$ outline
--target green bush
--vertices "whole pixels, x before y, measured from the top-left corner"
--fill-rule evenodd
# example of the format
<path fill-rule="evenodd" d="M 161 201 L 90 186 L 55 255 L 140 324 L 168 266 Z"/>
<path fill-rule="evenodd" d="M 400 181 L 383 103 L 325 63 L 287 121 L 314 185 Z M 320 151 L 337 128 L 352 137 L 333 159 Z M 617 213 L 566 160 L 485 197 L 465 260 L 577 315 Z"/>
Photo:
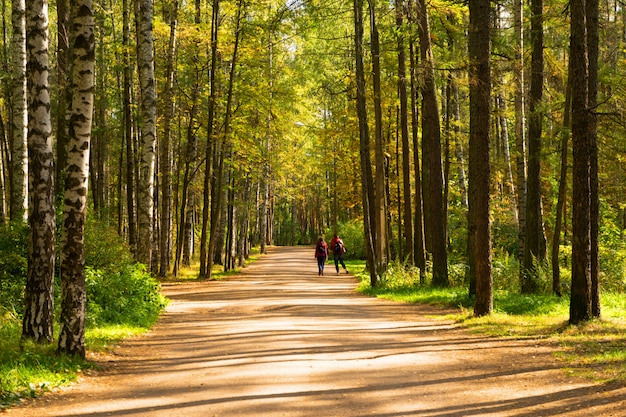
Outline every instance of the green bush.
<path fill-rule="evenodd" d="M 356 221 L 338 224 L 338 234 L 343 241 L 347 251 L 345 255 L 345 259 L 366 259 L 366 252 L 364 234 L 363 225 L 362 221 Z M 331 227 L 325 231 L 325 238 L 329 243 L 333 236 L 333 231 Z"/>
<path fill-rule="evenodd" d="M 27 274 L 28 240 L 28 227 L 21 222 L 16 222 L 4 227 L 0 230 L 0 305 L 10 311 L 14 311 L 20 314 L 23 312 L 23 306 L 24 288 Z"/>
<path fill-rule="evenodd" d="M 166 300 L 159 292 L 160 284 L 146 272 L 144 267 L 138 263 L 126 266 L 118 272 L 108 272 L 91 268 L 86 268 L 87 306 L 87 317 L 90 325 L 107 324 L 130 324 L 148 328 L 154 324 L 159 314 L 166 305 Z"/>
<path fill-rule="evenodd" d="M 159 283 L 148 274 L 143 266 L 135 263 L 128 246 L 113 228 L 95 220 L 91 219 L 86 222 L 85 237 L 86 288 L 88 305 L 87 314 L 88 326 L 107 323 L 116 324 L 131 324 L 147 328 L 154 323 L 165 305 L 165 299 L 159 292 Z M 28 260 L 28 226 L 20 222 L 3 227 L 0 231 L 0 311 L 15 312 L 20 318 L 23 311 L 24 288 L 26 283 Z M 59 278 L 55 279 L 56 306 L 60 306 L 59 297 Z"/>
<path fill-rule="evenodd" d="M 114 228 L 104 223 L 88 217 L 85 229 L 85 263 L 87 267 L 94 269 L 103 269 L 109 271 L 114 271 L 134 263 L 134 260 L 128 244 L 119 236 Z"/>

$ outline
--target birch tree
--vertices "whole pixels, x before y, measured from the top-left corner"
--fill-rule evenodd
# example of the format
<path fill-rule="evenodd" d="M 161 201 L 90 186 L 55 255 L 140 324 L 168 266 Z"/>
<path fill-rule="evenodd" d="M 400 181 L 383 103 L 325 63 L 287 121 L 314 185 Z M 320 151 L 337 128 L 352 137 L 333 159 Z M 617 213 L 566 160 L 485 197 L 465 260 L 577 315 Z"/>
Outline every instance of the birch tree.
<path fill-rule="evenodd" d="M 28 2 L 26 8 L 27 70 L 28 111 L 29 115 L 28 124 L 29 186 L 30 201 L 29 216 L 30 233 L 27 280 L 25 290 L 25 307 L 22 325 L 22 337 L 39 342 L 53 342 L 53 322 L 54 304 L 53 295 L 56 231 L 54 200 L 54 160 L 52 144 L 52 126 L 50 110 L 49 63 L 49 33 L 48 4 L 47 0 L 34 0 Z"/>
<path fill-rule="evenodd" d="M 85 357 L 85 327 L 86 305 L 84 231 L 86 218 L 89 171 L 89 161 L 94 93 L 95 51 L 95 26 L 92 0 L 73 0 L 71 10 L 72 29 L 71 99 L 65 182 L 61 258 L 62 309 L 61 314 L 61 324 L 57 351 Z"/>
<path fill-rule="evenodd" d="M 12 21 L 13 33 L 11 41 L 12 47 L 12 86 L 11 109 L 12 114 L 11 145 L 12 156 L 10 174 L 11 185 L 9 217 L 13 220 L 26 220 L 28 207 L 28 164 L 27 141 L 27 99 L 26 95 L 27 87 L 26 68 L 27 62 L 25 0 L 12 0 Z"/>
<path fill-rule="evenodd" d="M 153 225 L 154 209 L 154 181 L 156 154 L 156 82 L 154 72 L 154 49 L 152 20 L 153 16 L 153 4 L 151 0 L 138 0 L 136 21 L 137 29 L 137 59 L 140 93 L 140 128 L 139 163 L 137 187 L 138 232 L 137 251 L 137 260 L 150 268 L 152 264 Z"/>

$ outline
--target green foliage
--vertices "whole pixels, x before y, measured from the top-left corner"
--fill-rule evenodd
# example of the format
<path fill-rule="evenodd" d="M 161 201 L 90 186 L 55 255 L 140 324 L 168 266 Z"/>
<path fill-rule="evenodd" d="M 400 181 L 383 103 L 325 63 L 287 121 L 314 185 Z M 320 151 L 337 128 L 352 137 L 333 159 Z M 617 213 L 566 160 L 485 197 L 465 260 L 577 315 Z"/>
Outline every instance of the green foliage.
<path fill-rule="evenodd" d="M 125 266 L 134 263 L 134 260 L 128 244 L 119 236 L 114 228 L 101 221 L 88 217 L 85 229 L 85 263 L 87 267 L 100 270 L 115 271 Z"/>
<path fill-rule="evenodd" d="M 107 272 L 87 267 L 86 274 L 87 298 L 88 302 L 87 309 L 87 317 L 90 324 L 95 325 L 107 323 L 112 324 L 133 324 L 147 328 L 154 324 L 159 314 L 166 305 L 166 300 L 159 292 L 159 283 L 147 273 L 142 265 L 134 264 L 125 267 L 117 272 Z"/>
<path fill-rule="evenodd" d="M 8 225 L 0 230 L 0 305 L 6 309 L 20 313 L 23 311 L 24 284 L 27 273 L 28 241 L 28 228 L 23 222 L 16 222 Z"/>
<path fill-rule="evenodd" d="M 361 220 L 356 220 L 338 224 L 338 234 L 343 241 L 347 251 L 345 255 L 345 259 L 366 259 L 366 252 L 364 235 L 363 224 Z M 325 238 L 329 243 L 332 238 L 334 233 L 332 228 L 328 228 L 325 233 Z"/>
<path fill-rule="evenodd" d="M 86 338 L 89 349 L 99 349 L 130 335 L 140 333 L 154 324 L 167 301 L 159 292 L 159 283 L 146 272 L 143 266 L 135 263 L 127 246 L 113 229 L 95 221 L 88 221 L 86 228 L 86 261 L 87 323 Z M 70 356 L 56 356 L 56 344 L 35 344 L 20 340 L 21 332 L 21 314 L 23 310 L 23 293 L 27 272 L 27 255 L 28 229 L 26 225 L 13 224 L 0 231 L 0 409 L 5 408 L 23 398 L 37 396 L 42 392 L 76 379 L 79 372 L 91 366 L 88 361 Z M 56 280 L 57 306 L 59 297 L 58 280 Z"/>
<path fill-rule="evenodd" d="M 59 356 L 55 354 L 56 345 L 52 344 L 38 344 L 20 340 L 21 324 L 17 315 L 5 312 L 0 318 L 0 411 L 23 399 L 35 397 L 48 390 L 75 380 L 79 372 L 93 366 L 81 358 L 70 356 Z"/>

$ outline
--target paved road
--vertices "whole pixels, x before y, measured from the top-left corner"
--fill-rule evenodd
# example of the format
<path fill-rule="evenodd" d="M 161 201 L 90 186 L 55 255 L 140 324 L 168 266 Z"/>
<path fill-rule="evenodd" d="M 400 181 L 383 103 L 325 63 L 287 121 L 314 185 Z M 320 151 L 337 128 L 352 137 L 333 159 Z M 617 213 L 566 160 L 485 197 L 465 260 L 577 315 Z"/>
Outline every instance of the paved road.
<path fill-rule="evenodd" d="M 445 321 L 428 318 L 439 312 L 431 308 L 377 300 L 354 293 L 356 282 L 351 276 L 331 273 L 319 279 L 312 248 L 271 248 L 269 255 L 225 281 L 165 285 L 164 290 L 173 301 L 160 322 L 148 335 L 128 341 L 117 348 L 106 371 L 85 378 L 78 384 L 8 411 L 7 416 L 105 416 L 336 417 L 378 416 L 383 417 L 540 416 L 581 417 L 626 416 L 626 388 L 613 386 L 596 386 L 588 381 L 567 379 L 552 356 L 550 348 L 533 341 L 497 340 L 472 336 Z"/>

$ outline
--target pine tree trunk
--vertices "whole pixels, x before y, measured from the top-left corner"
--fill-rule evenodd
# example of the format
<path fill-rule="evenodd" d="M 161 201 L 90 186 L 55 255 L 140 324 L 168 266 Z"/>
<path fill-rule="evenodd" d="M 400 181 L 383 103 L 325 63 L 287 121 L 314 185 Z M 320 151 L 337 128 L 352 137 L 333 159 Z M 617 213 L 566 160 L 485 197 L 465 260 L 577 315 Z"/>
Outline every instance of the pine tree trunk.
<path fill-rule="evenodd" d="M 182 256 L 182 265 L 189 267 L 191 266 L 191 261 L 194 250 L 194 226 L 195 212 L 194 208 L 195 204 L 195 193 L 191 188 L 187 200 L 188 201 L 184 221 L 183 237 Z"/>
<path fill-rule="evenodd" d="M 490 93 L 491 89 L 490 70 L 490 0 L 470 0 L 469 7 L 470 14 L 469 39 L 470 116 L 470 140 L 469 151 L 470 155 L 469 208 L 469 216 L 472 220 L 474 236 L 474 252 L 467 254 L 475 259 L 476 295 L 474 314 L 480 316 L 490 314 L 493 309 L 493 300 L 491 240 L 489 199 L 490 187 Z"/>
<path fill-rule="evenodd" d="M 176 253 L 173 271 L 174 276 L 178 275 L 182 255 L 182 264 L 189 267 L 191 260 L 191 253 L 193 246 L 193 234 L 194 206 L 195 194 L 191 183 L 198 153 L 198 139 L 196 133 L 197 101 L 198 98 L 199 86 L 197 82 L 193 87 L 190 99 L 189 121 L 187 128 L 187 145 L 185 155 L 180 208 L 180 226 L 177 235 Z"/>
<path fill-rule="evenodd" d="M 59 352 L 85 357 L 85 337 L 86 295 L 85 272 L 84 232 L 86 217 L 89 171 L 89 157 L 94 96 L 95 50 L 95 23 L 92 0 L 75 0 L 72 7 L 72 68 L 71 87 L 72 95 L 69 125 L 69 137 L 64 197 L 63 234 L 61 253 L 61 273 L 62 299 L 61 324 L 58 345 Z"/>
<path fill-rule="evenodd" d="M 590 149 L 590 205 L 590 268 L 592 312 L 592 317 L 599 318 L 601 314 L 599 272 L 599 218 L 600 214 L 599 199 L 598 156 L 597 119 L 595 111 L 597 104 L 598 76 L 599 34 L 598 0 L 586 0 L 585 4 L 586 14 L 587 42 L 588 70 L 588 93 Z"/>
<path fill-rule="evenodd" d="M 160 171 L 159 175 L 161 183 L 160 220 L 160 256 L 159 277 L 165 277 L 169 270 L 172 253 L 172 186 L 171 182 L 172 162 L 171 140 L 172 134 L 171 124 L 174 117 L 175 106 L 174 93 L 174 80 L 175 74 L 174 63 L 176 58 L 178 13 L 178 1 L 174 0 L 169 6 L 170 32 L 165 73 L 164 99 L 166 103 L 163 121 L 163 136 L 159 142 L 160 146 Z"/>
<path fill-rule="evenodd" d="M 528 171 L 526 209 L 526 232 L 525 249 L 522 279 L 522 293 L 534 293 L 538 291 L 536 264 L 544 261 L 545 253 L 541 248 L 542 244 L 543 228 L 541 200 L 541 176 L 542 136 L 543 111 L 541 107 L 543 95 L 544 62 L 543 53 L 543 0 L 531 0 L 531 35 L 532 51 L 529 110 L 528 153 Z"/>
<path fill-rule="evenodd" d="M 525 74 L 524 53 L 523 0 L 515 0 L 513 11 L 514 17 L 515 37 L 516 43 L 515 52 L 514 81 L 515 131 L 516 153 L 516 178 L 517 200 L 518 232 L 518 258 L 520 266 L 525 264 L 524 258 L 526 242 L 526 202 L 527 188 L 526 137 L 525 132 L 526 128 L 525 119 Z M 523 268 L 520 268 L 520 272 L 523 273 Z"/>
<path fill-rule="evenodd" d="M 354 0 L 353 5 L 354 9 L 355 39 L 355 60 L 357 96 L 356 102 L 359 125 L 360 151 L 361 181 L 364 224 L 364 231 L 366 247 L 367 265 L 370 276 L 370 285 L 375 288 L 378 284 L 378 279 L 375 256 L 373 234 L 375 229 L 374 224 L 374 218 L 371 207 L 374 203 L 374 191 L 372 169 L 371 165 L 369 128 L 367 122 L 367 116 L 365 82 L 365 75 L 363 59 L 363 4 L 362 0 Z"/>
<path fill-rule="evenodd" d="M 420 283 L 425 283 L 426 261 L 426 254 L 424 238 L 424 225 L 423 210 L 422 187 L 422 179 L 420 167 L 419 142 L 418 132 L 419 126 L 418 110 L 417 71 L 417 66 L 414 40 L 410 40 L 409 50 L 410 54 L 411 78 L 410 88 L 411 94 L 411 116 L 412 134 L 413 162 L 415 185 L 415 199 L 413 220 L 414 228 L 414 256 L 415 262 L 420 271 Z M 411 23 L 415 22 L 413 1 L 409 0 L 409 11 L 408 16 Z"/>
<path fill-rule="evenodd" d="M 387 252 L 388 248 L 387 237 L 387 217 L 386 213 L 387 209 L 385 183 L 385 141 L 383 135 L 383 129 L 381 95 L 381 82 L 379 33 L 376 18 L 376 0 L 368 0 L 370 16 L 371 50 L 372 60 L 373 98 L 375 125 L 375 187 L 373 211 L 374 225 L 374 244 L 377 275 L 381 275 L 386 271 L 387 265 Z"/>
<path fill-rule="evenodd" d="M 203 224 L 201 242 L 201 260 L 200 273 L 202 277 L 210 279 L 212 272 L 213 250 L 215 243 L 215 230 L 219 220 L 219 210 L 215 210 L 221 203 L 215 199 L 220 197 L 221 193 L 216 190 L 216 184 L 213 179 L 221 179 L 222 172 L 214 172 L 215 166 L 214 158 L 220 158 L 220 144 L 216 137 L 214 129 L 216 100 L 217 95 L 216 86 L 216 77 L 218 55 L 217 55 L 219 20 L 219 0 L 214 0 L 212 10 L 211 35 L 211 68 L 209 84 L 210 92 L 207 126 L 207 134 L 208 142 L 207 146 L 204 191 L 205 195 L 203 217 Z"/>
<path fill-rule="evenodd" d="M 411 169 L 410 146 L 408 123 L 408 105 L 406 71 L 406 57 L 403 34 L 398 35 L 398 87 L 400 102 L 400 124 L 402 140 L 402 167 L 403 189 L 404 235 L 404 261 L 409 265 L 415 265 L 413 251 L 414 247 L 413 238 L 413 225 L 410 174 Z M 403 0 L 396 0 L 396 25 L 400 33 L 402 33 L 404 22 L 404 13 L 405 5 Z"/>
<path fill-rule="evenodd" d="M 52 144 L 52 128 L 50 111 L 49 62 L 48 4 L 46 0 L 28 2 L 26 10 L 27 62 L 28 76 L 28 112 L 31 116 L 28 120 L 28 151 L 30 171 L 29 192 L 30 196 L 30 211 L 29 215 L 30 237 L 27 281 L 25 289 L 25 306 L 22 327 L 22 337 L 39 342 L 53 342 L 53 319 L 54 309 L 53 292 L 55 261 L 56 221 L 54 202 L 54 160 Z"/>
<path fill-rule="evenodd" d="M 576 324 L 590 319 L 592 315 L 591 282 L 590 201 L 590 155 L 589 120 L 587 75 L 587 58 L 585 44 L 585 16 L 584 3 L 580 1 L 575 1 L 570 4 L 571 20 L 571 35 L 570 52 L 572 56 L 572 63 L 570 75 L 572 86 L 578 86 L 572 90 L 572 135 L 573 159 L 572 188 L 573 192 L 572 223 L 572 276 L 570 300 L 570 324 Z"/>
<path fill-rule="evenodd" d="M 8 150 L 6 134 L 6 127 L 2 115 L 0 115 L 0 224 L 5 224 L 7 219 L 7 186 L 5 181 L 7 172 L 5 161 L 8 161 Z"/>
<path fill-rule="evenodd" d="M 438 104 L 437 104 L 434 65 L 431 46 L 431 38 L 428 15 L 425 2 L 421 0 L 418 1 L 419 31 L 421 58 L 424 71 L 423 97 L 422 133 L 423 143 L 428 143 L 427 150 L 428 154 L 423 157 L 428 159 L 428 180 L 429 206 L 425 207 L 425 211 L 429 211 L 432 243 L 433 281 L 434 286 L 446 287 L 449 285 L 447 263 L 446 231 L 445 227 L 446 223 L 443 219 L 447 216 L 443 199 L 443 178 L 441 154 L 441 137 Z"/>
<path fill-rule="evenodd" d="M 511 161 L 510 148 L 509 133 L 507 119 L 505 115 L 507 111 L 505 98 L 499 95 L 496 100 L 499 107 L 498 112 L 500 121 L 503 153 L 505 169 L 505 177 L 506 187 L 515 205 L 517 204 L 516 201 L 515 187 L 514 183 L 512 166 Z M 518 215 L 516 211 L 514 215 Z"/>

